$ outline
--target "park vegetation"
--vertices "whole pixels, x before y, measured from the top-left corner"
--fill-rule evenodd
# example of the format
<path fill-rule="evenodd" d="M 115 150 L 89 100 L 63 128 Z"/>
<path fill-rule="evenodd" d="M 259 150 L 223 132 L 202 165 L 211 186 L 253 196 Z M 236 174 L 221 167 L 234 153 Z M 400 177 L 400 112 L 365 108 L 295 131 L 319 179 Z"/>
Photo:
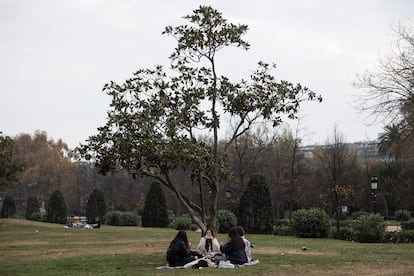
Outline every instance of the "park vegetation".
<path fill-rule="evenodd" d="M 235 25 L 227 22 L 216 9 L 202 6 L 186 17 L 188 25 L 166 28 L 164 33 L 176 39 L 177 45 L 170 57 L 172 72 L 158 66 L 153 69 L 141 69 L 121 85 L 112 82 L 104 86 L 104 90 L 112 99 L 106 125 L 98 128 L 99 132 L 74 152 L 62 140 L 54 141 L 43 131 L 11 137 L 0 134 L 0 181 L 2 204 L 1 217 L 15 217 L 65 223 L 67 217 L 86 216 L 88 220 L 105 220 L 115 225 L 122 221 L 129 225 L 139 225 L 142 215 L 142 225 L 181 228 L 199 228 L 204 231 L 207 226 L 224 231 L 223 227 L 242 223 L 249 233 L 273 233 L 289 235 L 331 237 L 364 241 L 412 241 L 414 201 L 414 81 L 414 33 L 412 24 L 398 26 L 395 31 L 398 36 L 394 51 L 380 62 L 377 71 L 368 72 L 359 78 L 356 85 L 367 93 L 361 99 L 361 107 L 375 117 L 384 115 L 388 122 L 377 141 L 360 142 L 366 147 L 357 147 L 345 142 L 341 132 L 336 126 L 325 145 L 317 145 L 309 149 L 302 144 L 301 129 L 292 130 L 281 125 L 286 116 L 294 120 L 303 100 L 321 100 L 319 95 L 301 85 L 277 80 L 273 73 L 274 66 L 260 61 L 248 80 L 235 82 L 217 72 L 216 54 L 224 48 L 231 47 L 247 50 L 250 45 L 242 38 L 249 28 L 245 25 Z M 386 234 L 383 220 L 396 219 L 403 230 L 401 234 Z M 298 229 L 295 222 L 314 220 L 323 227 L 317 230 Z M 369 183 L 372 176 L 378 177 L 378 189 L 374 195 Z M 219 134 L 221 128 L 235 130 L 223 138 Z M 154 214 L 154 209 L 164 205 L 161 195 L 165 195 L 165 205 L 160 214 Z M 150 187 L 154 180 L 160 184 L 155 193 Z M 328 230 L 323 213 L 330 218 Z M 152 221 L 153 216 L 163 217 L 162 221 Z"/>

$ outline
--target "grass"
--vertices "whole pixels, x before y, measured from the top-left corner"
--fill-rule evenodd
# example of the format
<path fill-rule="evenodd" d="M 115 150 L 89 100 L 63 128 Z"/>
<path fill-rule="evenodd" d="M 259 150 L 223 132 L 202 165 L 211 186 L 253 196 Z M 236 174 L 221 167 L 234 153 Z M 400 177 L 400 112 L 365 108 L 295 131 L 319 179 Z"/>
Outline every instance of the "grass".
<path fill-rule="evenodd" d="M 260 259 L 260 264 L 249 267 L 232 269 L 170 270 L 159 270 L 155 268 L 166 264 L 165 253 L 170 240 L 175 236 L 177 230 L 134 227 L 113 227 L 104 225 L 99 229 L 88 230 L 84 229 L 66 229 L 61 225 L 13 219 L 0 219 L 0 275 L 224 275 L 298 275 L 302 274 L 315 275 L 410 275 L 414 268 L 413 258 L 414 244 L 364 244 L 326 239 L 302 239 L 298 238 L 266 235 L 247 235 L 251 242 L 256 245 L 252 250 L 254 259 Z M 189 237 L 193 244 L 197 244 L 201 233 L 188 231 Z M 219 235 L 218 239 L 223 242 L 227 239 L 226 235 Z M 303 251 L 301 246 L 306 246 L 309 250 Z"/>

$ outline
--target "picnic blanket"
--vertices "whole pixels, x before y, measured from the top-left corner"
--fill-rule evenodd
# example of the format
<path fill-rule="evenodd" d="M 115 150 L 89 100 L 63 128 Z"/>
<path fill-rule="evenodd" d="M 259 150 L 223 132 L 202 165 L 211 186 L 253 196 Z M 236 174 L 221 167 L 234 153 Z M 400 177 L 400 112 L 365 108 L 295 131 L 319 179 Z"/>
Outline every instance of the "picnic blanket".
<path fill-rule="evenodd" d="M 217 265 L 210 265 L 211 262 L 208 262 L 210 266 L 206 267 L 200 267 L 200 269 L 203 268 L 233 268 L 249 266 L 255 265 L 261 263 L 256 259 L 242 265 L 235 265 L 230 263 L 230 261 L 222 261 Z M 190 262 L 183 266 L 180 266 L 172 267 L 168 265 L 162 266 L 157 267 L 156 269 L 186 269 L 191 268 L 195 265 L 201 260 L 205 260 L 208 261 L 208 259 L 206 258 L 201 258 Z"/>

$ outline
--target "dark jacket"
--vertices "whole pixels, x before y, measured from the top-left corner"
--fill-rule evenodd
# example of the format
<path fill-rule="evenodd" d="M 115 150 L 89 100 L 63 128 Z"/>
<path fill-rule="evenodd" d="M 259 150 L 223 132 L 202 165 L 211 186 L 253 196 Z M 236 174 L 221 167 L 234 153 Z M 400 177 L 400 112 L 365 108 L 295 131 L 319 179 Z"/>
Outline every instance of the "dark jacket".
<path fill-rule="evenodd" d="M 181 239 L 177 239 L 171 243 L 167 251 L 167 260 L 170 266 L 182 266 L 189 262 L 194 260 L 195 258 L 190 252 L 190 250 L 186 248 L 185 242 Z"/>
<path fill-rule="evenodd" d="M 248 262 L 248 261 L 245 250 L 243 249 L 237 248 L 232 242 L 228 242 L 225 244 L 220 246 L 220 251 L 225 254 L 227 259 L 233 264 L 235 264 L 240 265 Z"/>

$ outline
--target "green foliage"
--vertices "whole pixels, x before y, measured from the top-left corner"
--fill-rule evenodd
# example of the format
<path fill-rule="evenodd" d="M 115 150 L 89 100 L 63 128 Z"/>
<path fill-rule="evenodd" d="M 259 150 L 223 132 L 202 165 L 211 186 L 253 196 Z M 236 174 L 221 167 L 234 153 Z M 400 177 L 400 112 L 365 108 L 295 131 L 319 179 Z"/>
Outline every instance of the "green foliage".
<path fill-rule="evenodd" d="M 291 234 L 291 230 L 290 226 L 277 226 L 273 228 L 273 235 L 286 236 L 290 236 Z"/>
<path fill-rule="evenodd" d="M 237 225 L 237 217 L 231 211 L 224 209 L 220 210 L 219 210 L 217 215 L 218 225 L 218 233 L 227 233 L 229 229 Z"/>
<path fill-rule="evenodd" d="M 40 208 L 40 204 L 37 198 L 33 196 L 29 196 L 28 200 L 27 201 L 25 214 L 25 218 L 31 220 L 35 220 L 33 219 L 32 219 L 34 213 L 40 213 L 39 208 Z"/>
<path fill-rule="evenodd" d="M 180 216 L 182 217 L 177 217 L 171 222 L 170 227 L 175 229 L 178 230 L 188 230 L 192 229 L 192 219 L 188 216 Z"/>
<path fill-rule="evenodd" d="M 43 217 L 41 212 L 39 211 L 37 212 L 35 212 L 30 215 L 31 216 L 27 218 L 28 220 L 39 221 L 43 221 Z"/>
<path fill-rule="evenodd" d="M 4 187 L 13 186 L 18 183 L 18 174 L 23 170 L 25 165 L 25 161 L 21 159 L 17 158 L 18 149 L 13 139 L 8 136 L 4 136 L 0 131 L 0 187 Z"/>
<path fill-rule="evenodd" d="M 94 189 L 89 196 L 86 207 L 86 217 L 88 222 L 91 223 L 97 223 L 97 221 L 103 223 L 106 212 L 106 204 L 103 191 L 102 191 L 98 189 Z"/>
<path fill-rule="evenodd" d="M 411 216 L 410 212 L 408 210 L 404 209 L 400 209 L 395 212 L 395 220 L 400 221 L 406 221 L 410 220 Z"/>
<path fill-rule="evenodd" d="M 384 243 L 413 243 L 414 241 L 414 230 L 407 230 L 405 231 L 401 231 L 395 232 L 397 231 L 391 232 L 386 232 L 384 238 Z"/>
<path fill-rule="evenodd" d="M 260 175 L 252 175 L 240 200 L 240 204 L 238 218 L 238 224 L 242 226 L 249 233 L 253 233 L 268 234 L 273 232 L 273 209 L 269 190 L 266 182 L 264 176 Z"/>
<path fill-rule="evenodd" d="M 382 216 L 378 214 L 365 214 L 367 215 L 362 215 L 357 218 L 352 224 L 353 240 L 363 243 L 371 243 L 382 242 L 385 234 L 385 223 Z"/>
<path fill-rule="evenodd" d="M 51 194 L 49 200 L 46 213 L 46 219 L 48 222 L 65 224 L 67 220 L 67 210 L 65 200 L 62 194 L 59 190 L 58 190 Z"/>
<path fill-rule="evenodd" d="M 338 232 L 336 227 L 330 227 L 328 234 L 328 237 L 333 239 L 337 239 L 349 241 L 352 241 L 353 237 L 353 235 L 352 228 L 349 226 L 344 226 L 339 228 L 339 232 Z"/>
<path fill-rule="evenodd" d="M 168 210 L 166 205 L 166 201 L 165 194 L 159 182 L 153 182 L 147 195 L 145 200 L 145 204 L 143 212 L 142 221 L 142 227 L 166 227 L 169 225 L 169 221 Z"/>
<path fill-rule="evenodd" d="M 10 196 L 6 196 L 4 200 L 2 208 L 1 207 L 1 212 L 0 217 L 3 218 L 8 218 L 13 217 L 13 216 L 16 212 L 16 207 L 14 199 Z"/>
<path fill-rule="evenodd" d="M 362 215 L 366 215 L 370 213 L 363 211 L 356 211 L 354 212 L 353 212 L 351 216 L 352 220 L 354 220 L 358 218 L 358 217 Z"/>
<path fill-rule="evenodd" d="M 114 226 L 138 226 L 140 221 L 139 216 L 131 212 L 111 211 L 107 213 L 106 212 L 105 219 L 106 224 Z"/>
<path fill-rule="evenodd" d="M 313 238 L 322 238 L 328 236 L 328 232 L 330 228 L 330 219 L 324 210 L 317 208 L 313 208 L 309 209 L 300 209 L 293 213 L 292 220 L 292 230 L 298 237 Z"/>
<path fill-rule="evenodd" d="M 402 222 L 401 227 L 405 230 L 414 230 L 414 218 L 412 219 L 411 219 L 407 221 Z"/>
<path fill-rule="evenodd" d="M 299 110 L 301 102 L 311 100 L 322 101 L 320 97 L 306 87 L 286 81 L 277 81 L 272 71 L 277 66 L 260 62 L 249 78 L 238 83 L 232 83 L 228 77 L 216 73 L 216 62 L 217 52 L 225 48 L 238 47 L 248 50 L 249 44 L 241 38 L 247 32 L 248 26 L 228 23 L 219 11 L 208 6 L 201 6 L 190 15 L 184 17 L 188 24 L 176 27 L 166 26 L 164 33 L 175 38 L 178 45 L 170 56 L 173 75 L 169 76 L 160 65 L 152 69 L 140 69 L 129 79 L 120 85 L 114 82 L 105 85 L 104 90 L 112 99 L 106 125 L 98 128 L 99 133 L 88 138 L 88 143 L 78 148 L 80 155 L 87 159 L 94 158 L 101 174 L 117 169 L 129 171 L 135 176 L 140 175 L 163 179 L 189 213 L 198 213 L 200 209 L 196 203 L 191 202 L 191 191 L 182 190 L 181 182 L 194 182 L 197 178 L 212 190 L 210 205 L 204 209 L 206 213 L 200 215 L 206 218 L 202 220 L 194 218 L 201 228 L 205 227 L 204 223 L 212 225 L 216 224 L 217 191 L 228 174 L 225 164 L 228 155 L 220 150 L 229 147 L 219 147 L 218 135 L 214 135 L 211 143 L 206 143 L 202 135 L 196 135 L 193 130 L 202 129 L 210 133 L 216 133 L 221 126 L 220 118 L 228 115 L 241 123 L 231 135 L 234 139 L 245 132 L 257 121 L 263 121 L 277 125 L 282 122 L 282 114 L 293 119 Z M 187 170 L 189 178 L 176 181 L 169 176 L 178 168 Z M 271 232 L 271 227 L 262 221 L 256 232 Z M 199 189 L 206 194 L 208 189 Z"/>

